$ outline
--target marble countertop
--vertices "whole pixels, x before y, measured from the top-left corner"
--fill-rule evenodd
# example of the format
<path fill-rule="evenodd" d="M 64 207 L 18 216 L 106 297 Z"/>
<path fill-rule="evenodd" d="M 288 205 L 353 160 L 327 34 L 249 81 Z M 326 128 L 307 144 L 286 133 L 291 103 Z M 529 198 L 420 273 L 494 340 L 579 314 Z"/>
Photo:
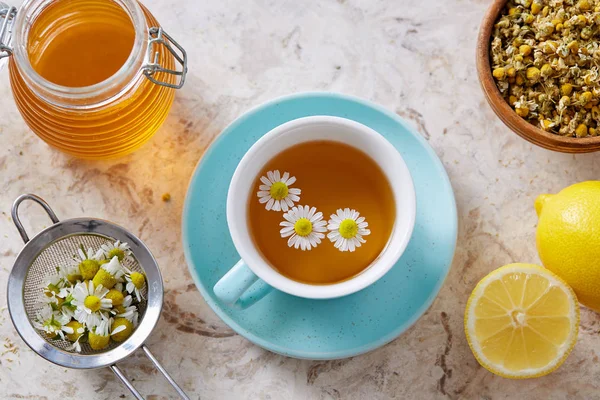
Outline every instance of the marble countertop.
<path fill-rule="evenodd" d="M 189 51 L 190 69 L 186 86 L 179 93 L 167 122 L 149 144 L 129 157 L 103 162 L 88 162 L 71 158 L 49 148 L 25 126 L 11 97 L 6 69 L 0 75 L 0 289 L 0 397 L 14 399 L 112 399 L 130 396 L 109 370 L 69 371 L 41 359 L 24 344 L 13 327 L 6 309 L 5 287 L 10 269 L 22 244 L 9 214 L 12 201 L 21 193 L 34 192 L 49 201 L 60 218 L 94 216 L 110 219 L 139 235 L 157 256 L 166 283 L 165 304 L 161 320 L 146 343 L 188 393 L 194 399 L 429 399 L 600 398 L 599 315 L 583 308 L 579 342 L 562 368 L 547 377 L 526 381 L 511 381 L 497 377 L 482 369 L 470 353 L 463 331 L 463 309 L 473 287 L 487 272 L 511 261 L 539 262 L 533 241 L 537 219 L 532 204 L 537 193 L 554 192 L 572 183 L 598 177 L 600 155 L 565 155 L 537 148 L 514 135 L 496 118 L 480 91 L 474 64 L 475 40 L 479 23 L 490 0 L 407 1 L 367 0 L 266 0 L 174 1 L 144 0 L 163 25 Z M 307 90 L 328 90 L 361 96 L 376 101 L 410 121 L 429 142 L 444 163 L 455 190 L 459 214 L 458 247 L 450 275 L 431 309 L 404 335 L 374 352 L 349 359 L 325 362 L 294 360 L 265 351 L 232 332 L 207 306 L 193 284 L 184 259 L 180 229 L 183 202 L 190 174 L 209 144 L 228 123 L 248 109 L 277 96 Z M 172 398 L 175 394 L 140 351 L 120 365 L 148 399 Z M 23 207 L 25 226 L 32 233 L 49 224 L 39 207 Z M 171 202 L 162 202 L 162 193 L 171 193 Z"/>

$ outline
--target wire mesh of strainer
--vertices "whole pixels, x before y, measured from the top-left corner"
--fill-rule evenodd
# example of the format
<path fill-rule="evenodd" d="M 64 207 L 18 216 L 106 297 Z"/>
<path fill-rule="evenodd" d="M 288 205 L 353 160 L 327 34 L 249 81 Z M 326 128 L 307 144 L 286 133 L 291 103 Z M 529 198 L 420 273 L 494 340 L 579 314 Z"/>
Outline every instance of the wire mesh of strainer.
<path fill-rule="evenodd" d="M 104 244 L 114 243 L 117 239 L 94 234 L 74 234 L 55 241 L 42 250 L 32 263 L 27 272 L 23 286 L 23 296 L 26 313 L 30 321 L 34 320 L 38 311 L 42 308 L 47 297 L 43 293 L 42 288 L 46 286 L 46 279 L 56 272 L 56 268 L 67 265 L 72 262 L 73 257 L 77 254 L 77 250 L 82 246 L 86 251 L 90 248 L 96 250 Z M 80 355 L 95 354 L 112 350 L 120 344 L 111 340 L 108 347 L 102 350 L 93 350 L 85 340 L 81 345 Z M 52 345 L 65 350 L 72 346 L 72 342 L 65 340 L 53 340 L 49 338 L 42 332 L 38 331 L 41 336 Z M 139 314 L 139 322 L 143 321 L 143 317 L 147 307 L 147 289 L 145 285 L 141 293 L 143 298 L 137 306 Z M 123 260 L 123 265 L 132 271 L 144 272 L 134 255 Z"/>
<path fill-rule="evenodd" d="M 12 206 L 12 217 L 25 244 L 15 261 L 8 280 L 8 307 L 12 321 L 18 333 L 30 348 L 49 361 L 65 367 L 76 368 L 91 368 L 110 367 L 137 399 L 144 399 L 115 364 L 140 347 L 183 399 L 189 399 L 143 343 L 151 333 L 159 318 L 162 306 L 163 296 L 162 278 L 156 261 L 146 246 L 138 238 L 119 226 L 107 221 L 90 218 L 80 218 L 60 221 L 45 201 L 35 195 L 27 194 L 19 197 Z M 40 289 L 48 276 L 56 271 L 56 267 L 70 262 L 78 247 L 98 249 L 102 244 L 115 241 L 128 242 L 134 258 L 126 264 L 127 268 L 145 273 L 147 285 L 143 293 L 144 299 L 139 306 L 139 325 L 128 339 L 121 343 L 114 343 L 107 349 L 100 351 L 92 350 L 86 343 L 82 343 L 82 353 L 76 353 L 65 349 L 72 343 L 61 340 L 52 340 L 36 330 L 31 323 L 40 307 L 43 294 Z M 20 221 L 18 211 L 19 205 L 25 200 L 31 200 L 42 206 L 48 214 L 54 224 L 40 232 L 30 240 Z"/>

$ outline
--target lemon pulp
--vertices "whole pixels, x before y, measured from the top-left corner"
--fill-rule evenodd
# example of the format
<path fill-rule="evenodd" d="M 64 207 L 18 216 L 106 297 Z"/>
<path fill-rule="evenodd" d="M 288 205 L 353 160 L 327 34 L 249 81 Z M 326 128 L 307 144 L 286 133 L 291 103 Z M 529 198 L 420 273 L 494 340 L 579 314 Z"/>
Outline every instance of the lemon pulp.
<path fill-rule="evenodd" d="M 494 271 L 480 281 L 469 298 L 465 314 L 465 331 L 469 345 L 480 364 L 493 373 L 508 378 L 521 379 L 546 375 L 560 366 L 572 349 L 577 339 L 579 319 L 579 310 L 576 296 L 571 288 L 560 278 L 545 268 L 529 264 L 510 264 Z"/>

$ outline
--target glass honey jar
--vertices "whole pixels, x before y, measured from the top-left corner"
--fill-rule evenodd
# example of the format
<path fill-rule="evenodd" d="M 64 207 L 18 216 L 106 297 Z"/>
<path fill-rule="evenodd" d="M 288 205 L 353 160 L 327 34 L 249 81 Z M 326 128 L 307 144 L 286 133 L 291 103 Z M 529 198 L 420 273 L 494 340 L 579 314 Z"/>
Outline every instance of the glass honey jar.
<path fill-rule="evenodd" d="M 32 131 L 51 146 L 76 157 L 91 159 L 103 159 L 128 154 L 146 143 L 164 122 L 174 100 L 174 90 L 183 87 L 187 70 L 187 58 L 185 50 L 161 28 L 154 16 L 136 0 L 26 0 L 19 10 L 0 3 L 0 68 L 8 59 L 9 77 L 13 96 L 18 109 Z"/>

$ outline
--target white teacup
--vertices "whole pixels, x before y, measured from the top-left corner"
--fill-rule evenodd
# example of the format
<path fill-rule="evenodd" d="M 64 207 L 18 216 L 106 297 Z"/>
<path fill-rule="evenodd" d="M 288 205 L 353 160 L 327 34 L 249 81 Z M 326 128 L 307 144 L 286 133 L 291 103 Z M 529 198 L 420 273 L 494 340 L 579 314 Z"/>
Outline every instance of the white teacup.
<path fill-rule="evenodd" d="M 215 295 L 225 303 L 245 308 L 260 300 L 274 288 L 289 294 L 310 299 L 330 299 L 352 294 L 376 282 L 394 266 L 406 248 L 414 228 L 416 212 L 415 192 L 411 175 L 399 152 L 381 135 L 370 128 L 354 121 L 338 117 L 324 116 L 313 116 L 290 121 L 273 129 L 257 141 L 244 156 L 238 165 L 230 184 L 227 201 L 227 218 L 230 234 L 241 259 L 214 287 Z M 316 140 L 327 140 L 340 142 L 356 148 L 370 156 L 380 167 L 389 181 L 395 201 L 396 217 L 388 243 L 377 258 L 359 274 L 342 282 L 326 285 L 313 285 L 292 280 L 282 275 L 265 260 L 253 242 L 248 225 L 248 198 L 254 195 L 254 182 L 266 163 L 279 153 L 297 144 Z"/>

